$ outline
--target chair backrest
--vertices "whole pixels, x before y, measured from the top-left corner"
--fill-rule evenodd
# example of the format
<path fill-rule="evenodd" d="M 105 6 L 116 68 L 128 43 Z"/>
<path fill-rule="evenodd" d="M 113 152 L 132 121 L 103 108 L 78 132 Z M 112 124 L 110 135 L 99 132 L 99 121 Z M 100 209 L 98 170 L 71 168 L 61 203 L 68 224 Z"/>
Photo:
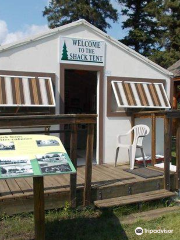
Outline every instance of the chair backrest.
<path fill-rule="evenodd" d="M 147 125 L 139 124 L 141 125 L 136 125 L 130 130 L 133 131 L 134 131 L 134 137 L 133 144 L 135 144 L 139 146 L 142 146 L 142 143 L 145 136 L 149 134 L 150 130 L 150 129 Z"/>

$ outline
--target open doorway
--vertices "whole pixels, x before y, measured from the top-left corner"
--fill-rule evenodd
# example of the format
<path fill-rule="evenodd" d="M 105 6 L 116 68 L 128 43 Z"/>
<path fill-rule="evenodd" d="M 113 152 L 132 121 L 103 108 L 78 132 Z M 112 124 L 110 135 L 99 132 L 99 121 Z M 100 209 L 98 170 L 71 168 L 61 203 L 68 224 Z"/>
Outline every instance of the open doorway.
<path fill-rule="evenodd" d="M 98 95 L 97 86 L 98 86 L 97 71 L 93 71 L 77 70 L 65 69 L 65 101 L 64 110 L 65 114 L 97 114 L 97 93 Z M 85 157 L 87 130 L 87 124 L 78 124 L 78 142 L 77 151 L 78 165 L 85 165 Z M 95 128 L 94 151 L 93 163 L 96 163 L 96 135 L 97 129 Z M 66 135 L 65 142 L 65 146 L 68 150 L 70 141 L 70 135 Z M 70 127 L 66 124 L 65 128 L 67 129 Z"/>

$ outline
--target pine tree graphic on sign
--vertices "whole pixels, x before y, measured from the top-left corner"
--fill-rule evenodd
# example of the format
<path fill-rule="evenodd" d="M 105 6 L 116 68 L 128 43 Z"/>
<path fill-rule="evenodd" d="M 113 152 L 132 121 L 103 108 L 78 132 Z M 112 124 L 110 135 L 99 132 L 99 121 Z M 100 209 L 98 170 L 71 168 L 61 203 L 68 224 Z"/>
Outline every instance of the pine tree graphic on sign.
<path fill-rule="evenodd" d="M 62 53 L 62 57 L 61 60 L 68 60 L 68 53 L 66 43 L 64 42 Z"/>

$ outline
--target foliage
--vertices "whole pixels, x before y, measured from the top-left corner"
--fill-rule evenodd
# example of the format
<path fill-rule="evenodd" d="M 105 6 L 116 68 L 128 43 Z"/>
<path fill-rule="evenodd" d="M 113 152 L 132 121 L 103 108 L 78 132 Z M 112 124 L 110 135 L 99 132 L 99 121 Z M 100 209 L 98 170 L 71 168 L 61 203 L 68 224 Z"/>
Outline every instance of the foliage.
<path fill-rule="evenodd" d="M 155 62 L 165 68 L 167 68 L 180 59 L 180 0 L 151 0 L 147 1 L 143 0 L 118 0 L 122 7 L 122 15 L 126 16 L 127 19 L 123 22 L 123 28 L 127 28 L 129 31 L 128 35 L 123 39 L 121 41 L 134 49 L 138 52 L 148 57 Z"/>
<path fill-rule="evenodd" d="M 160 65 L 166 68 L 170 66 L 174 63 L 180 59 L 180 1 L 178 0 L 165 0 L 162 8 L 162 12 L 160 16 L 158 17 L 161 27 L 164 29 L 164 33 L 162 37 L 162 46 L 165 50 L 163 53 L 163 57 L 161 53 L 156 53 L 153 57 L 156 62 L 160 63 Z M 158 60 L 162 59 L 160 62 Z"/>
<path fill-rule="evenodd" d="M 149 59 L 153 61 L 163 67 L 167 69 L 169 67 L 173 64 L 180 59 L 180 51 L 177 51 L 173 49 L 168 49 L 170 50 L 166 49 L 168 50 L 152 50 L 151 55 L 150 54 Z"/>
<path fill-rule="evenodd" d="M 48 6 L 46 7 L 45 8 L 43 12 L 43 16 L 47 16 L 48 23 L 50 28 L 53 28 L 58 27 L 63 25 L 80 19 L 84 19 L 88 21 L 90 23 L 102 30 L 106 32 L 106 28 L 110 28 L 111 27 L 109 23 L 108 24 L 107 19 L 113 20 L 114 22 L 118 20 L 118 17 L 117 10 L 113 8 L 112 4 L 111 4 L 110 0 L 73 0 L 75 1 L 67 0 L 51 0 Z"/>
<path fill-rule="evenodd" d="M 180 51 L 180 1 L 178 0 L 166 0 L 163 2 L 165 2 L 162 8 L 162 13 L 159 19 L 161 25 L 164 29 L 164 33 L 163 40 L 165 49 L 169 51 L 172 50 Z"/>
<path fill-rule="evenodd" d="M 162 31 L 159 26 L 158 23 L 157 19 L 154 15 L 158 15 L 160 10 L 157 6 L 160 4 L 160 0 L 151 0 L 147 1 L 141 0 L 118 0 L 122 7 L 122 15 L 126 17 L 126 19 L 123 23 L 122 27 L 125 29 L 127 28 L 129 31 L 128 35 L 123 39 L 120 41 L 127 45 L 131 47 L 138 52 L 144 55 L 145 56 L 149 56 L 152 49 L 156 48 L 157 49 L 160 47 L 158 43 L 158 39 L 160 38 Z"/>

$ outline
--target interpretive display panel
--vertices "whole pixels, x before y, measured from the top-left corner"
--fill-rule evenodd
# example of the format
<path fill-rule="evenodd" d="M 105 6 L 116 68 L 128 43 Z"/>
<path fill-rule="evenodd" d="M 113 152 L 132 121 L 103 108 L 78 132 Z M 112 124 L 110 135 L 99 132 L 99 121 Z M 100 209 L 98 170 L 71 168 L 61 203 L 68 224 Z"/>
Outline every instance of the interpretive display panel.
<path fill-rule="evenodd" d="M 63 145 L 58 137 L 42 135 L 0 135 L 0 179 L 14 178 L 32 176 L 42 176 L 54 174 L 75 173 L 76 171 Z"/>

